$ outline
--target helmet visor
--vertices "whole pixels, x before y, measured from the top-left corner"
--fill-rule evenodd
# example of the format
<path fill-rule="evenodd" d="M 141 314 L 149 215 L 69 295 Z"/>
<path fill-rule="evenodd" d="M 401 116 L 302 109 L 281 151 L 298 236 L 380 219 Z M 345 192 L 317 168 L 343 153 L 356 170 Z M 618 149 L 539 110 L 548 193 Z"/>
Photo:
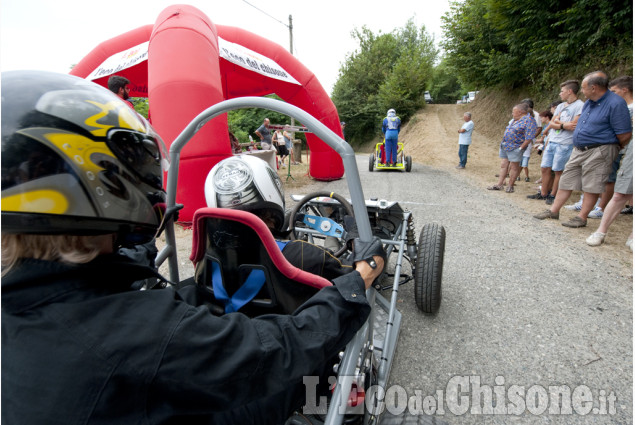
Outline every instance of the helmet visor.
<path fill-rule="evenodd" d="M 117 157 L 127 168 L 127 170 L 152 187 L 158 189 L 162 189 L 162 169 L 164 164 L 165 152 L 165 147 L 162 141 L 159 137 L 155 137 L 139 132 L 132 130 L 118 128 L 108 131 L 106 144 Z"/>

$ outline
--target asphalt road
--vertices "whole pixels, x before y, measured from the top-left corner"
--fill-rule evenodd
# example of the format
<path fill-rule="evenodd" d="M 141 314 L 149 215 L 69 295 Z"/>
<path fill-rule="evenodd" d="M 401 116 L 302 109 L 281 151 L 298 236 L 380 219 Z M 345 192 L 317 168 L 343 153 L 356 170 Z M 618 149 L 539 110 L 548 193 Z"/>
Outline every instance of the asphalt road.
<path fill-rule="evenodd" d="M 404 399 L 410 403 L 409 409 L 416 414 L 425 411 L 450 424 L 571 423 L 632 424 L 633 352 L 633 307 L 632 278 L 625 277 L 623 264 L 602 257 L 585 244 L 573 244 L 562 227 L 538 221 L 500 196 L 493 196 L 481 187 L 472 186 L 465 175 L 436 170 L 415 163 L 411 172 L 368 172 L 368 156 L 358 155 L 357 160 L 366 198 L 396 200 L 413 213 L 418 233 L 424 224 L 435 222 L 445 226 L 446 242 L 443 281 L 443 300 L 437 316 L 426 316 L 416 309 L 412 282 L 402 286 L 398 296 L 398 306 L 403 315 L 399 341 L 388 390 L 397 411 L 405 409 Z M 316 182 L 302 190 L 302 194 L 324 188 L 348 196 L 346 179 L 332 182 Z"/>

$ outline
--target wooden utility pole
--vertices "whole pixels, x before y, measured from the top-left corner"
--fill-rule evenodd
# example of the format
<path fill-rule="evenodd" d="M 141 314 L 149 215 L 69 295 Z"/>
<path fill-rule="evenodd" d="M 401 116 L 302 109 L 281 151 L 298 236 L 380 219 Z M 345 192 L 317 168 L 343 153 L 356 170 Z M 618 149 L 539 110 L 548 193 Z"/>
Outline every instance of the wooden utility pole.
<path fill-rule="evenodd" d="M 293 31 L 292 16 L 290 13 L 289 18 L 289 23 L 288 27 L 289 29 L 290 45 L 289 50 L 292 56 L 293 54 Z M 293 117 L 291 117 L 291 126 L 295 126 L 295 121 Z M 294 139 L 294 134 L 292 136 Z"/>
<path fill-rule="evenodd" d="M 292 15 L 289 15 L 289 26 L 288 24 L 289 29 L 290 41 L 290 46 L 289 50 L 292 55 L 293 55 L 293 32 Z"/>

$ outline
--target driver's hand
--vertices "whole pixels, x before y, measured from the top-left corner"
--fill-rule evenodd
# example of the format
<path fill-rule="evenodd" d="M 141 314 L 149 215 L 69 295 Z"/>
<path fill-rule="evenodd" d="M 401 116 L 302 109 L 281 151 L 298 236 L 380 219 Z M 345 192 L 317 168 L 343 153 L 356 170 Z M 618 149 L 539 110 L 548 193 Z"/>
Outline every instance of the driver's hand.
<path fill-rule="evenodd" d="M 355 269 L 359 272 L 365 283 L 365 287 L 366 289 L 370 288 L 372 284 L 375 280 L 381 273 L 384 267 L 384 259 L 380 256 L 373 256 L 373 260 L 374 260 L 377 266 L 373 269 L 367 261 L 363 260 L 355 263 Z"/>

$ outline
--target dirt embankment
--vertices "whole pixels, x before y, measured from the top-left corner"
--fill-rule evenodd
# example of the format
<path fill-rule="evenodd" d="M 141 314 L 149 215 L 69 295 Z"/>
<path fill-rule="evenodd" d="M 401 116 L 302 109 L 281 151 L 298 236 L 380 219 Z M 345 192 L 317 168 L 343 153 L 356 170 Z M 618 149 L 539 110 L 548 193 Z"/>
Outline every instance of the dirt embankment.
<path fill-rule="evenodd" d="M 509 100 L 507 109 L 500 100 L 489 97 L 466 105 L 428 105 L 412 117 L 402 130 L 400 136 L 400 141 L 404 142 L 406 153 L 412 156 L 413 161 L 451 172 L 464 177 L 477 190 L 487 192 L 486 187 L 496 183 L 500 165 L 498 149 L 504 130 L 504 126 L 510 117 L 514 99 Z M 529 200 L 525 196 L 536 192 L 538 185 L 534 182 L 540 178 L 540 156 L 533 153 L 529 163 L 530 182 L 524 182 L 524 171 L 521 175 L 522 180 L 516 183 L 516 193 L 495 192 L 496 196 L 505 197 L 517 204 L 527 212 L 527 220 L 534 220 L 537 225 L 557 226 L 568 239 L 562 243 L 585 244 L 585 240 L 600 224 L 600 219 L 589 219 L 587 227 L 580 229 L 567 229 L 559 223 L 574 216 L 574 212 L 562 209 L 560 222 L 550 220 L 543 222 L 533 219 L 533 215 L 547 208 L 544 201 Z M 606 242 L 603 246 L 594 249 L 600 255 L 606 255 L 619 259 L 622 264 L 632 270 L 633 255 L 624 244 L 633 227 L 633 215 L 620 215 L 611 226 Z M 468 156 L 466 169 L 460 170 L 454 168 L 458 163 L 458 131 L 463 123 L 463 114 L 466 110 L 471 112 L 475 123 L 475 128 Z M 579 192 L 574 192 L 567 204 L 576 202 L 579 198 Z M 483 202 L 488 202 L 484 195 Z"/>

